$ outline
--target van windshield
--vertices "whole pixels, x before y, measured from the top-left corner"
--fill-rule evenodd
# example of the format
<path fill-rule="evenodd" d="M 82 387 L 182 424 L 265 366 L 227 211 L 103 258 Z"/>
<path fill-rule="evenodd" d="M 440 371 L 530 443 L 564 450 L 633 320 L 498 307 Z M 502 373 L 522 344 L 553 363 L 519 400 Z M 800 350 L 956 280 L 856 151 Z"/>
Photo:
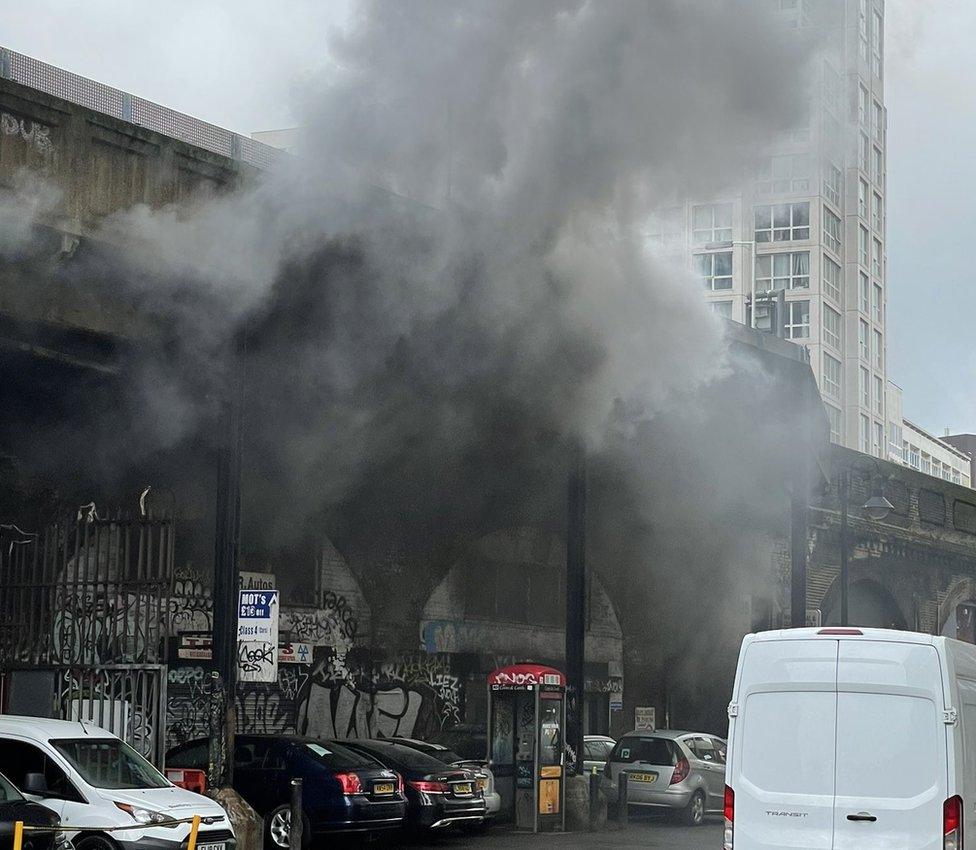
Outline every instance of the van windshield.
<path fill-rule="evenodd" d="M 95 738 L 81 739 L 57 739 L 50 742 L 68 761 L 87 783 L 96 788 L 109 789 L 140 789 L 170 787 L 168 780 L 129 745 L 119 739 Z"/>

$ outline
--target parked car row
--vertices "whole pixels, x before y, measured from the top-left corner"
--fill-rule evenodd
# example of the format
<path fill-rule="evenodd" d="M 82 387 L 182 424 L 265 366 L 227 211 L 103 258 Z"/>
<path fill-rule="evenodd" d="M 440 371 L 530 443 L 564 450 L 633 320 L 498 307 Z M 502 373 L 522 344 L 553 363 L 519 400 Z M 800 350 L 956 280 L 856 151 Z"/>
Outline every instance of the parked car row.
<path fill-rule="evenodd" d="M 341 742 L 282 735 L 241 735 L 236 737 L 233 782 L 236 791 L 264 818 L 266 847 L 288 848 L 291 826 L 290 799 L 292 778 L 303 779 L 303 843 L 333 833 L 377 833 L 404 828 L 427 831 L 455 828 L 475 830 L 484 828 L 490 815 L 498 809 L 490 772 L 442 748 L 407 739 L 346 740 Z M 209 740 L 199 738 L 172 749 L 166 759 L 170 768 L 197 769 L 206 768 Z"/>

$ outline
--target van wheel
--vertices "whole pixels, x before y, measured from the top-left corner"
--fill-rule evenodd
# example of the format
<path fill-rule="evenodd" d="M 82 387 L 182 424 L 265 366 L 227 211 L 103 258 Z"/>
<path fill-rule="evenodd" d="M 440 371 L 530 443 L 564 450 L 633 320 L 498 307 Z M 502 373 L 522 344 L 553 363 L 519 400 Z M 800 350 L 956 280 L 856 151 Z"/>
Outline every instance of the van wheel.
<path fill-rule="evenodd" d="M 291 815 L 290 805 L 285 804 L 277 807 L 268 814 L 265 819 L 265 850 L 288 850 L 290 845 Z M 310 825 L 308 819 L 303 814 L 302 848 L 307 848 L 310 843 Z"/>
<path fill-rule="evenodd" d="M 79 840 L 75 839 L 72 843 L 76 850 L 117 850 L 117 845 L 108 837 L 96 835 L 90 835 Z"/>
<path fill-rule="evenodd" d="M 692 826 L 699 826 L 704 822 L 705 814 L 705 794 L 700 790 L 695 792 L 688 804 L 680 813 L 681 820 L 685 825 Z"/>

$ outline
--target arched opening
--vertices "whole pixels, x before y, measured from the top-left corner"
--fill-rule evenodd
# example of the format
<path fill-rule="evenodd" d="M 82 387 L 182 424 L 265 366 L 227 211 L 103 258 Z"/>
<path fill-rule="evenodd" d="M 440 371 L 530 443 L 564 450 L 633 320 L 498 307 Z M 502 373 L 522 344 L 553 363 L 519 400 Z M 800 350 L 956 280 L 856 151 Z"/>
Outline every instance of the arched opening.
<path fill-rule="evenodd" d="M 862 579 L 851 583 L 848 600 L 849 625 L 854 626 L 882 628 L 905 630 L 909 627 L 896 601 L 889 591 L 875 581 L 868 579 Z M 840 625 L 840 587 L 837 579 L 826 597 L 823 612 L 823 625 Z"/>

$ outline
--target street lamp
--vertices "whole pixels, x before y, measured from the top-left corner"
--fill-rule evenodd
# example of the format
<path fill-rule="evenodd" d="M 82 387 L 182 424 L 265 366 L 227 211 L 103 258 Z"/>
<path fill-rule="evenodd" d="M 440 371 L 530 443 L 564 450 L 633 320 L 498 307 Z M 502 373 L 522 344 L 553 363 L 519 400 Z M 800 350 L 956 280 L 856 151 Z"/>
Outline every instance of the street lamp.
<path fill-rule="evenodd" d="M 715 242 L 707 243 L 703 248 L 710 250 L 730 249 L 737 246 L 749 246 L 750 250 L 750 321 L 749 326 L 754 329 L 756 327 L 755 320 L 755 315 L 756 311 L 755 306 L 756 297 L 755 278 L 755 241 L 749 240 L 729 240 L 727 241 Z"/>
<path fill-rule="evenodd" d="M 840 605 L 840 626 L 849 626 L 849 590 L 850 584 L 849 565 L 848 518 L 851 478 L 851 472 L 859 461 L 855 461 L 841 473 L 840 483 L 841 514 L 840 547 L 841 564 L 840 569 L 841 594 Z M 876 460 L 872 459 L 875 474 L 872 478 L 872 494 L 862 507 L 872 520 L 880 521 L 886 518 L 894 507 L 884 495 L 883 488 L 883 476 L 880 466 Z"/>

